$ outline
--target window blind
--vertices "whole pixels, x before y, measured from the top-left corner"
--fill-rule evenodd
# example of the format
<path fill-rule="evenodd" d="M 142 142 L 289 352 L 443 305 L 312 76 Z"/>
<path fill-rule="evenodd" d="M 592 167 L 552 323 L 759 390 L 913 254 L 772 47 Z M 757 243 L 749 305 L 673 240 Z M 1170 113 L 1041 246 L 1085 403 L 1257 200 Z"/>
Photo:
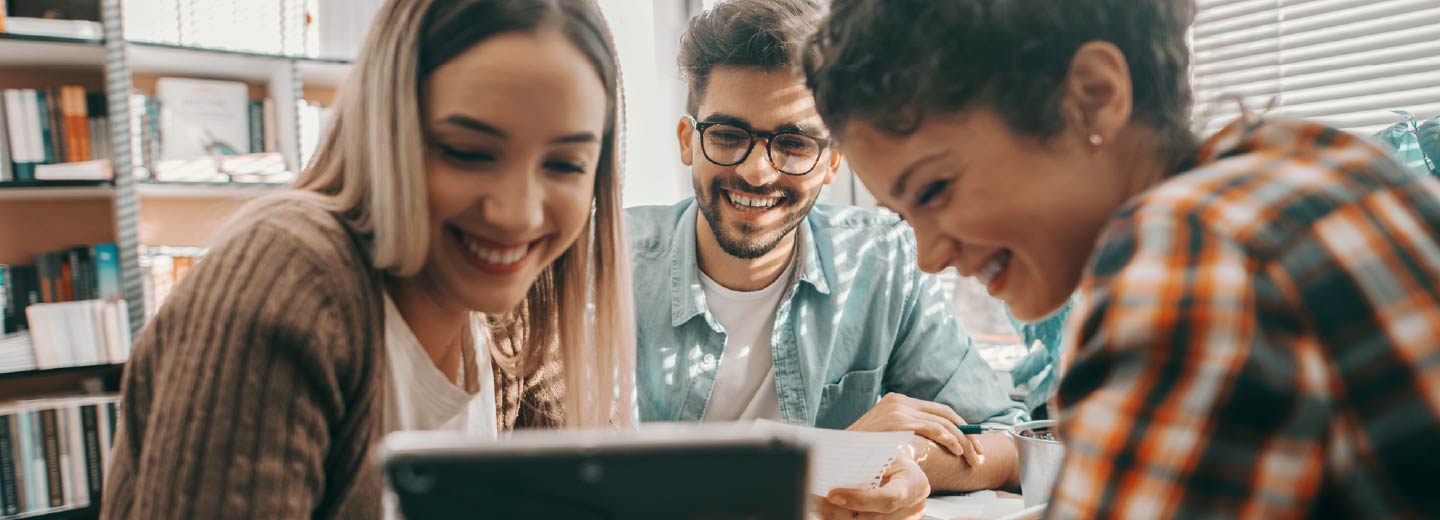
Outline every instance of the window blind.
<path fill-rule="evenodd" d="M 1196 123 L 1209 132 L 1239 116 L 1241 100 L 1248 109 L 1288 117 L 1308 118 L 1367 136 L 1403 119 L 1392 111 L 1410 111 L 1419 120 L 1440 116 L 1440 14 L 1440 0 L 1198 0 L 1200 9 L 1190 36 L 1193 53 L 1192 83 L 1196 94 Z"/>

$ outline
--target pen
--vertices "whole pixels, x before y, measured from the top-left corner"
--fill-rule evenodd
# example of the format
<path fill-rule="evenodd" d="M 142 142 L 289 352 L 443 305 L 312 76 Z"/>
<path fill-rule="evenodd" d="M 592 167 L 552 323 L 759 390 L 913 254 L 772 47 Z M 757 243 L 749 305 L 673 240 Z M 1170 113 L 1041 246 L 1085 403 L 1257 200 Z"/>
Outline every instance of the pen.
<path fill-rule="evenodd" d="M 1009 427 L 980 424 L 965 424 L 963 425 L 957 425 L 957 427 L 962 434 L 969 435 L 978 435 L 984 433 L 993 432 L 1008 431 Z"/>

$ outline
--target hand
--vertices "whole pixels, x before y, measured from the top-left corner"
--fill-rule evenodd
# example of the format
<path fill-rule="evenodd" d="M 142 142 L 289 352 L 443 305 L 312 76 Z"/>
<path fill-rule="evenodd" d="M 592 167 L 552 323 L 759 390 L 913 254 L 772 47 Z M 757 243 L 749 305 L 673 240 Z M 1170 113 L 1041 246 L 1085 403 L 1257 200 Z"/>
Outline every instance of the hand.
<path fill-rule="evenodd" d="M 925 502 L 931 490 L 927 477 L 917 464 L 908 457 L 898 456 L 887 471 L 880 486 L 871 490 L 840 489 L 832 491 L 825 499 L 819 500 L 815 510 L 822 520 L 850 519 L 873 520 L 920 520 L 924 518 Z"/>
<path fill-rule="evenodd" d="M 934 442 L 955 456 L 963 458 L 972 466 L 978 466 L 984 463 L 984 452 L 979 442 L 961 433 L 956 426 L 967 423 L 950 407 L 937 403 L 915 399 L 896 393 L 891 393 L 884 396 L 879 402 L 846 430 L 879 432 L 892 431 L 912 431 Z"/>

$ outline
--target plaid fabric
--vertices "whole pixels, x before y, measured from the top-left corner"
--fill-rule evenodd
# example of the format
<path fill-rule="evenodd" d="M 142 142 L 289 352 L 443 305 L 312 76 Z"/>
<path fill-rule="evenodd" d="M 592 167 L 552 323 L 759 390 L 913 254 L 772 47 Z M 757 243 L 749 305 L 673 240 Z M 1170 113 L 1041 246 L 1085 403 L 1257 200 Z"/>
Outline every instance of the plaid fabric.
<path fill-rule="evenodd" d="M 1440 301 L 1440 181 L 1410 171 L 1355 136 L 1308 122 L 1276 120 L 1233 124 L 1206 143 L 1180 174 L 1132 201 L 1106 228 L 1092 260 L 1066 346 L 1071 361 L 1057 398 L 1068 455 L 1049 510 L 1053 518 L 1183 518 L 1422 517 L 1440 513 Z"/>

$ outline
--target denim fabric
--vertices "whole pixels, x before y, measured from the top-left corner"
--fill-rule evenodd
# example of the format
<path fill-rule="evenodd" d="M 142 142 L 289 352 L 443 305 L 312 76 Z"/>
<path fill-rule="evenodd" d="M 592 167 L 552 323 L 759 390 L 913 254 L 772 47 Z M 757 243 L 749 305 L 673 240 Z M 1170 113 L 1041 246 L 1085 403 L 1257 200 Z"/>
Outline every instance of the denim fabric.
<path fill-rule="evenodd" d="M 772 351 L 781 416 L 787 423 L 844 429 L 869 410 L 884 393 L 895 392 L 952 406 L 968 423 L 1010 424 L 1029 418 L 1023 405 L 1010 400 L 997 377 L 972 346 L 971 338 L 960 326 L 948 297 L 934 278 L 917 270 L 914 234 L 897 218 L 851 207 L 817 205 L 798 228 L 801 245 L 796 273 L 775 312 Z M 637 380 L 640 416 L 643 421 L 699 421 L 704 415 L 724 349 L 726 333 L 707 308 L 697 266 L 696 227 L 698 208 L 692 198 L 677 205 L 631 208 L 626 211 L 637 308 L 638 341 Z"/>

